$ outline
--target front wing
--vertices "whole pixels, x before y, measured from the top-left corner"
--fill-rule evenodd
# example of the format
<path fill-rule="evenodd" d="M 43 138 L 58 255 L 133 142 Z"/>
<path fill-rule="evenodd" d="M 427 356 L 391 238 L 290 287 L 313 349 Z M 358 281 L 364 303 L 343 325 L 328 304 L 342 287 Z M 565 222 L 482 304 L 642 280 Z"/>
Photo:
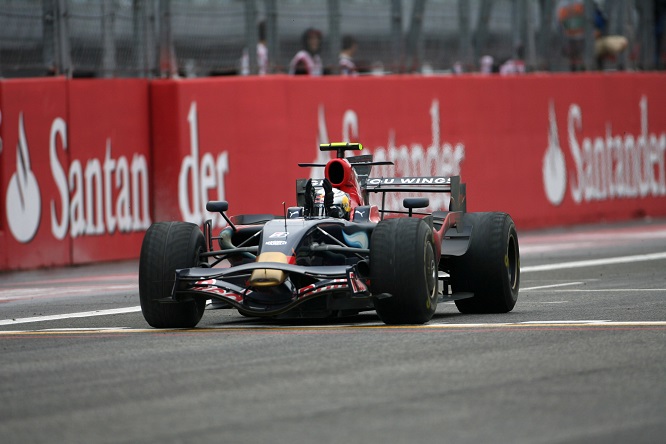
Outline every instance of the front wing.
<path fill-rule="evenodd" d="M 171 297 L 160 300 L 165 303 L 182 301 L 194 298 L 213 299 L 222 301 L 237 309 L 240 313 L 255 316 L 275 316 L 285 313 L 310 300 L 331 293 L 348 293 L 349 299 L 356 300 L 361 299 L 367 302 L 372 297 L 365 279 L 361 278 L 355 266 L 304 266 L 273 262 L 254 262 L 228 268 L 189 268 L 176 270 L 175 281 Z M 283 271 L 291 275 L 298 274 L 309 278 L 315 282 L 298 288 L 291 284 L 284 288 L 291 293 L 289 300 L 279 304 L 271 304 L 262 306 L 247 303 L 247 299 L 252 299 L 253 293 L 264 293 L 266 288 L 252 288 L 244 285 L 254 269 L 270 269 Z"/>

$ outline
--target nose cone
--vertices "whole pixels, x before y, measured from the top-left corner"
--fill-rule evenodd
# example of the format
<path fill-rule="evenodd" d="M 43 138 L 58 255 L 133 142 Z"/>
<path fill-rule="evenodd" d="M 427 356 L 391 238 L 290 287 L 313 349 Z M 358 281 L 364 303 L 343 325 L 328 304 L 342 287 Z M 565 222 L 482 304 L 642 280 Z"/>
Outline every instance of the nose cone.
<path fill-rule="evenodd" d="M 283 283 L 287 276 L 286 272 L 280 270 L 268 269 L 254 269 L 248 283 L 250 286 L 259 287 L 268 287 L 277 286 Z M 257 259 L 257 262 L 268 262 L 289 263 L 289 257 L 283 253 L 275 252 L 264 252 L 266 253 L 261 253 Z"/>

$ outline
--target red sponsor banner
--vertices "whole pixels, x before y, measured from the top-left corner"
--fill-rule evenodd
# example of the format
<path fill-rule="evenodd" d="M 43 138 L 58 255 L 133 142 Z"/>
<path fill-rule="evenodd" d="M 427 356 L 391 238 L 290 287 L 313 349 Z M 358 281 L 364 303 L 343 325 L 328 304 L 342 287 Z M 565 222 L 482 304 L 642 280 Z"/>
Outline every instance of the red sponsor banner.
<path fill-rule="evenodd" d="M 244 78 L 223 79 L 199 79 L 185 82 L 157 81 L 151 83 L 152 116 L 153 120 L 154 200 L 155 220 L 186 220 L 198 223 L 215 216 L 205 211 L 206 201 L 227 199 L 230 203 L 232 213 L 255 212 L 282 213 L 282 201 L 293 205 L 295 198 L 295 178 L 299 177 L 297 161 L 309 161 L 317 134 L 310 132 L 309 142 L 290 140 L 289 131 L 295 119 L 285 112 L 288 99 L 283 76 L 259 80 Z"/>
<path fill-rule="evenodd" d="M 55 239 L 51 233 L 52 202 L 57 198 L 57 190 L 52 179 L 51 159 L 65 166 L 69 163 L 69 155 L 63 148 L 66 144 L 64 125 L 67 113 L 67 83 L 65 79 L 51 79 L 2 81 L 0 85 L 2 89 L 1 116 L 2 145 L 0 174 L 2 211 L 1 221 L 3 268 L 31 268 L 39 266 L 60 265 L 70 263 L 71 251 L 68 239 Z"/>
<path fill-rule="evenodd" d="M 0 270 L 137 257 L 143 233 L 152 220 L 187 220 L 200 223 L 211 217 L 220 225 L 221 218 L 204 210 L 207 200 L 229 200 L 231 213 L 282 213 L 282 207 L 296 204 L 295 178 L 322 177 L 322 168 L 298 168 L 297 162 L 325 162 L 332 154 L 318 152 L 319 142 L 360 141 L 376 160 L 393 160 L 396 166 L 374 167 L 373 177 L 461 176 L 467 184 L 469 211 L 509 211 L 521 229 L 666 214 L 666 109 L 661 105 L 666 99 L 664 74 L 619 74 L 429 77 L 403 76 L 346 78 L 342 77 L 311 78 L 280 76 L 150 81 L 137 79 L 91 80 L 43 79 L 0 81 L 0 208 Z M 431 209 L 447 208 L 448 196 L 431 196 Z M 390 207 L 400 207 L 398 196 L 387 199 Z"/>
<path fill-rule="evenodd" d="M 34 79 L 1 81 L 1 122 L 2 145 L 0 174 L 2 211 L 0 226 L 2 253 L 0 263 L 2 269 L 28 268 L 137 257 L 144 231 L 150 224 L 150 140 L 148 83 L 144 80 L 94 80 Z"/>
<path fill-rule="evenodd" d="M 8 249 L 6 244 L 7 240 L 6 225 L 7 223 L 5 214 L 6 210 L 5 197 L 4 193 L 0 193 L 0 218 L 0 270 L 3 270 L 7 268 L 7 251 Z M 0 185 L 2 185 L 4 190 L 4 178 L 6 174 L 4 170 L 4 163 L 2 155 L 4 136 L 4 132 L 2 124 L 2 85 L 0 82 Z"/>
<path fill-rule="evenodd" d="M 397 76 L 382 78 L 295 78 L 279 76 L 261 78 L 203 79 L 192 81 L 156 81 L 152 85 L 155 168 L 155 219 L 185 219 L 199 223 L 212 216 L 204 211 L 206 200 L 229 200 L 231 214 L 258 212 L 280 214 L 283 200 L 287 206 L 295 204 L 295 178 L 321 176 L 320 170 L 296 168 L 296 162 L 326 161 L 330 155 L 317 152 L 318 142 L 359 141 L 379 160 L 394 160 L 395 167 L 375 167 L 371 176 L 431 176 L 460 174 L 468 186 L 468 211 L 506 211 L 512 215 L 521 229 L 604 220 L 617 220 L 646 215 L 666 215 L 666 190 L 664 170 L 666 119 L 664 74 L 625 74 L 542 75 L 507 77 L 488 76 L 432 77 Z M 448 203 L 446 196 L 432 196 L 431 208 L 445 208 Z M 394 197 L 388 204 L 396 208 L 401 203 Z"/>
<path fill-rule="evenodd" d="M 63 182 L 59 184 L 60 194 L 59 205 L 70 210 L 68 218 L 59 220 L 59 228 L 72 238 L 72 262 L 77 263 L 138 257 L 144 232 L 151 225 L 150 208 L 150 118 L 148 84 L 146 80 L 128 79 L 108 80 L 74 80 L 69 83 L 69 132 L 71 164 L 68 173 L 69 183 L 66 188 Z"/>

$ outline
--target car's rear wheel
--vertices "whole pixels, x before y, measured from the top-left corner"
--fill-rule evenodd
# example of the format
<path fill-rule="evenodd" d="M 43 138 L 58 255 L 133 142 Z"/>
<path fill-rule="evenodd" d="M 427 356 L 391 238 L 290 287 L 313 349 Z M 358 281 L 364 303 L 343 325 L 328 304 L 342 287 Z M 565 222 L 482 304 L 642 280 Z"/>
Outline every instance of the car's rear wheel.
<path fill-rule="evenodd" d="M 203 234 L 197 225 L 184 222 L 160 222 L 154 224 L 147 230 L 141 248 L 139 268 L 139 291 L 142 313 L 149 325 L 158 328 L 190 328 L 196 326 L 202 317 L 205 307 L 205 300 L 192 300 L 164 303 L 157 300 L 170 297 L 174 285 L 176 269 L 188 268 L 200 265 L 200 253 L 205 251 L 205 242 Z"/>
<path fill-rule="evenodd" d="M 371 238 L 370 261 L 371 292 L 379 296 L 375 301 L 375 308 L 382 321 L 388 324 L 423 324 L 431 319 L 437 307 L 437 260 L 435 253 L 432 228 L 420 218 L 400 218 L 382 221 L 375 228 Z"/>
<path fill-rule="evenodd" d="M 464 215 L 464 223 L 472 226 L 470 245 L 466 253 L 462 256 L 451 260 L 451 284 L 453 292 L 473 292 L 475 297 L 455 301 L 458 310 L 463 313 L 503 313 L 510 312 L 517 302 L 520 280 L 520 261 L 518 239 L 514 222 L 507 213 L 490 212 L 492 213 L 468 213 Z"/>

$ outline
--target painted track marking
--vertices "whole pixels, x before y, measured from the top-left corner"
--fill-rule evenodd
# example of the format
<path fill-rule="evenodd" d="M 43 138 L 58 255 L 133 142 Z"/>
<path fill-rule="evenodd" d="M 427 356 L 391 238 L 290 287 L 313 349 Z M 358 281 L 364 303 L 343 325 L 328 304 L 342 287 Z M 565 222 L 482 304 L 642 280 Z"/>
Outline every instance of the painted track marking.
<path fill-rule="evenodd" d="M 596 292 L 594 293 L 603 292 L 666 292 L 666 288 L 634 288 L 632 289 L 579 289 L 557 290 L 552 290 L 552 292 Z"/>
<path fill-rule="evenodd" d="M 0 331 L 0 336 L 45 336 L 68 335 L 110 334 L 149 333 L 154 334 L 185 333 L 191 334 L 232 332 L 241 333 L 289 333 L 346 332 L 365 330 L 403 330 L 418 331 L 447 330 L 482 330 L 501 329 L 528 330 L 536 328 L 563 330 L 584 328 L 591 331 L 610 329 L 651 329 L 666 330 L 666 321 L 648 321 L 614 322 L 603 320 L 582 320 L 580 321 L 529 321 L 518 323 L 500 323 L 440 324 L 412 325 L 396 326 L 380 324 L 371 324 L 359 325 L 355 324 L 308 326 L 228 326 L 187 329 L 160 329 L 142 328 L 138 329 L 118 327 L 104 328 L 24 330 Z"/>
<path fill-rule="evenodd" d="M 552 288 L 568 286 L 579 285 L 585 284 L 582 282 L 571 282 L 569 283 L 564 283 L 548 285 L 538 286 L 534 287 L 522 288 L 521 291 L 528 291 L 535 290 Z"/>
<path fill-rule="evenodd" d="M 577 261 L 533 266 L 521 267 L 521 273 L 567 269 L 590 267 L 604 265 L 622 264 L 645 261 L 660 260 L 666 259 L 666 252 L 660 253 L 638 255 L 615 257 L 599 259 Z"/>
<path fill-rule="evenodd" d="M 656 253 L 654 254 L 636 255 L 592 260 L 578 261 L 551 264 L 535 266 L 521 267 L 521 273 L 588 267 L 612 264 L 618 264 L 643 261 L 660 260 L 666 259 L 666 253 Z M 27 323 L 75 318 L 100 316 L 138 312 L 142 310 L 139 306 L 121 308 L 106 310 L 100 310 L 66 314 L 41 316 L 35 317 L 0 320 L 0 326 Z M 574 291 L 572 290 L 560 290 L 563 291 Z M 578 290 L 581 291 L 591 291 L 589 290 Z"/>
<path fill-rule="evenodd" d="M 28 323 L 76 318 L 90 317 L 110 315 L 131 313 L 140 312 L 142 307 L 136 305 L 135 307 L 131 307 L 112 309 L 73 313 L 67 314 L 51 315 L 12 319 L 0 320 L 0 325 L 10 325 Z"/>

